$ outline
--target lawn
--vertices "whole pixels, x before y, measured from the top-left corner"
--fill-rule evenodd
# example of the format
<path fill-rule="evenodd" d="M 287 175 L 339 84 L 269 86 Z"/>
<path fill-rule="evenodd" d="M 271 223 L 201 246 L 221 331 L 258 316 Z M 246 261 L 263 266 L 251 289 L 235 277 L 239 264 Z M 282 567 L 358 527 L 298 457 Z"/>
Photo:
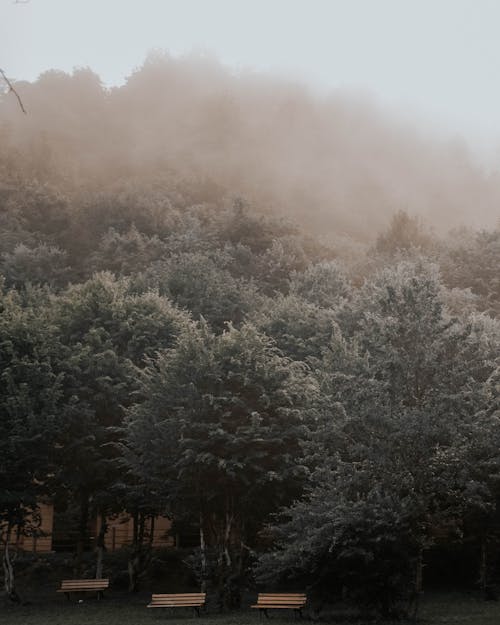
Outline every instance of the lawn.
<path fill-rule="evenodd" d="M 257 612 L 248 609 L 228 614 L 209 613 L 197 619 L 187 610 L 147 610 L 145 606 L 149 597 L 145 595 L 131 597 L 116 593 L 101 601 L 91 598 L 84 599 L 82 603 L 68 602 L 61 596 L 33 600 L 31 604 L 22 606 L 6 605 L 0 607 L 0 624 L 5 625 L 158 625 L 162 624 L 201 625 L 257 625 L 264 622 Z M 454 624 L 461 625 L 498 625 L 500 621 L 500 603 L 483 601 L 472 595 L 450 594 L 430 594 L 423 597 L 418 622 L 424 625 Z M 347 619 L 338 614 L 328 619 L 320 620 L 325 625 L 363 625 L 372 621 Z M 275 625 L 289 625 L 294 622 L 294 615 L 290 613 L 282 614 L 272 613 L 269 622 Z M 376 625 L 389 625 L 378 620 Z"/>

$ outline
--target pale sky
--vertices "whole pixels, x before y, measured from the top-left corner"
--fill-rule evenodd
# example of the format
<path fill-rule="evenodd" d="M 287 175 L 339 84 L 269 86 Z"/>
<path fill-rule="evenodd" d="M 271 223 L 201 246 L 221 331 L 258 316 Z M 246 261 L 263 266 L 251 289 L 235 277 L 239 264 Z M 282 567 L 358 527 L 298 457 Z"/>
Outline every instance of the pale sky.
<path fill-rule="evenodd" d="M 500 0 L 28 0 L 0 0 L 0 67 L 16 80 L 35 80 L 41 72 L 53 68 L 69 71 L 76 67 L 88 66 L 98 73 L 107 85 L 120 84 L 133 69 L 140 66 L 151 49 L 161 48 L 176 56 L 199 50 L 207 51 L 232 68 L 247 68 L 293 77 L 322 91 L 328 91 L 340 87 L 370 92 L 380 103 L 405 112 L 406 116 L 427 120 L 437 127 L 460 135 L 493 153 L 500 144 Z"/>

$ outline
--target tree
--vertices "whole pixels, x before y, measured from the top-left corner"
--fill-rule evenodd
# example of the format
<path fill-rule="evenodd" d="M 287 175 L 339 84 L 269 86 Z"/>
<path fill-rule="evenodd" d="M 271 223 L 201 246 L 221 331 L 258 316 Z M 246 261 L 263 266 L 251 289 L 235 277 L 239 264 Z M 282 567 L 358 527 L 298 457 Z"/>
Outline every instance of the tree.
<path fill-rule="evenodd" d="M 20 243 L 11 253 L 7 252 L 2 255 L 0 266 L 8 285 L 22 288 L 26 283 L 37 284 L 47 284 L 53 288 L 62 287 L 65 283 L 70 270 L 67 264 L 66 253 L 59 248 L 42 244 L 32 248 Z"/>
<path fill-rule="evenodd" d="M 276 526 L 277 550 L 262 557 L 258 572 L 262 580 L 276 580 L 283 576 L 314 580 L 319 590 L 344 587 L 351 598 L 364 600 L 386 615 L 398 610 L 397 601 L 421 589 L 422 553 L 432 542 L 436 528 L 446 528 L 459 534 L 465 517 L 473 511 L 484 514 L 495 501 L 488 477 L 497 454 L 498 436 L 491 406 L 491 376 L 495 376 L 499 340 L 498 325 L 486 318 L 452 318 L 442 304 L 442 287 L 436 273 L 420 264 L 402 263 L 391 269 L 386 269 L 365 285 L 351 305 L 353 319 L 346 323 L 346 336 L 335 333 L 319 370 L 320 389 L 327 399 L 315 428 L 304 445 L 304 462 L 312 468 L 306 497 L 283 512 L 281 525 Z"/>
<path fill-rule="evenodd" d="M 223 604 L 230 605 L 238 598 L 231 598 L 234 585 L 238 586 L 244 573 L 248 545 L 254 543 L 257 532 L 268 515 L 299 492 L 302 470 L 296 460 L 316 388 L 303 366 L 281 356 L 270 339 L 244 323 L 240 330 L 230 327 L 220 336 L 213 335 L 205 325 L 194 327 L 180 338 L 175 348 L 159 355 L 145 371 L 143 396 L 147 399 L 129 410 L 125 443 L 130 450 L 131 469 L 140 474 L 153 476 L 153 492 L 178 513 L 189 509 L 200 530 L 202 584 L 206 583 L 209 548 L 215 559 L 214 583 Z"/>
<path fill-rule="evenodd" d="M 228 259 L 222 254 L 182 253 L 171 256 L 168 260 L 153 265 L 135 280 L 137 288 L 151 287 L 158 288 L 160 293 L 173 301 L 180 307 L 189 310 L 195 319 L 204 318 L 215 331 L 221 332 L 228 321 L 237 325 L 241 323 L 247 313 L 255 307 L 259 300 L 256 286 L 253 282 L 233 277 L 225 265 Z"/>
<path fill-rule="evenodd" d="M 375 247 L 376 252 L 392 256 L 402 251 L 409 251 L 413 249 L 419 249 L 422 251 L 430 251 L 435 243 L 430 233 L 426 231 L 420 220 L 416 217 L 409 215 L 406 211 L 400 210 L 392 216 L 389 227 L 386 232 L 380 235 L 377 239 Z"/>
<path fill-rule="evenodd" d="M 336 320 L 334 311 L 323 308 L 296 295 L 284 296 L 280 295 L 272 299 L 268 298 L 248 317 L 258 329 L 274 340 L 277 346 L 285 356 L 293 360 L 308 362 L 313 366 L 313 361 L 318 361 L 329 344 L 337 328 Z"/>
<path fill-rule="evenodd" d="M 98 274 L 84 284 L 71 287 L 57 298 L 54 307 L 54 316 L 58 329 L 62 350 L 57 364 L 65 378 L 65 418 L 58 436 L 58 471 L 54 478 L 59 501 L 66 500 L 68 495 L 79 504 L 78 540 L 75 569 L 79 568 L 86 538 L 88 518 L 91 512 L 104 517 L 109 512 L 118 511 L 123 502 L 123 492 L 113 492 L 113 483 L 119 481 L 119 469 L 116 464 L 117 450 L 112 444 L 117 438 L 117 429 L 121 425 L 125 408 L 133 403 L 138 391 L 138 372 L 158 349 L 172 346 L 186 321 L 186 316 L 163 298 L 152 292 L 137 295 L 130 292 L 129 283 L 126 279 L 115 279 L 111 274 Z"/>
<path fill-rule="evenodd" d="M 53 444 L 59 423 L 59 413 L 61 405 L 63 376 L 55 371 L 52 360 L 55 338 L 55 332 L 46 308 L 43 304 L 44 296 L 38 290 L 31 293 L 31 302 L 25 302 L 13 291 L 1 291 L 0 297 L 0 480 L 2 487 L 0 494 L 0 535 L 3 545 L 4 588 L 11 600 L 19 600 L 14 573 L 12 547 L 17 546 L 21 535 L 32 535 L 37 533 L 40 521 L 38 505 L 42 496 L 48 493 L 49 474 L 53 469 Z"/>
<path fill-rule="evenodd" d="M 325 308 L 334 308 L 338 307 L 342 300 L 347 298 L 349 294 L 349 286 L 347 277 L 341 265 L 335 261 L 323 261 L 318 263 L 309 265 L 303 272 L 294 272 L 291 277 L 290 284 L 290 293 L 298 295 L 302 297 L 309 302 Z"/>
<path fill-rule="evenodd" d="M 491 316 L 498 316 L 500 312 L 500 282 L 497 269 L 500 262 L 500 227 L 490 231 L 460 231 L 452 233 L 441 249 L 440 264 L 445 284 L 450 288 L 469 289 L 476 299 L 476 305 L 478 309 L 487 313 Z"/>
<path fill-rule="evenodd" d="M 112 228 L 107 231 L 102 238 L 97 249 L 92 256 L 91 264 L 94 271 L 110 271 L 123 276 L 137 273 L 147 268 L 152 262 L 160 260 L 166 253 L 166 244 L 155 235 L 151 237 L 139 232 L 134 224 L 127 232 L 121 233 Z"/>
<path fill-rule="evenodd" d="M 259 278 L 264 290 L 268 295 L 272 295 L 277 292 L 285 294 L 289 292 L 289 285 L 291 274 L 302 271 L 307 267 L 308 261 L 306 254 L 302 246 L 302 242 L 299 237 L 292 235 L 273 240 L 271 246 L 260 255 L 258 260 L 259 272 Z"/>

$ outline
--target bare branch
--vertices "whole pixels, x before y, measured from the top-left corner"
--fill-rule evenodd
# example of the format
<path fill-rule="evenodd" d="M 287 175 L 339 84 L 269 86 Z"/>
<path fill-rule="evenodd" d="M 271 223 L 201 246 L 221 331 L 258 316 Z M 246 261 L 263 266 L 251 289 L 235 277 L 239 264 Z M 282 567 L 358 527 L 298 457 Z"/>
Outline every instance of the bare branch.
<path fill-rule="evenodd" d="M 0 68 L 0 73 L 3 79 L 9 88 L 9 92 L 12 92 L 16 97 L 19 103 L 20 107 L 24 114 L 28 114 L 24 106 L 20 96 L 10 81 L 7 77 L 4 71 Z"/>

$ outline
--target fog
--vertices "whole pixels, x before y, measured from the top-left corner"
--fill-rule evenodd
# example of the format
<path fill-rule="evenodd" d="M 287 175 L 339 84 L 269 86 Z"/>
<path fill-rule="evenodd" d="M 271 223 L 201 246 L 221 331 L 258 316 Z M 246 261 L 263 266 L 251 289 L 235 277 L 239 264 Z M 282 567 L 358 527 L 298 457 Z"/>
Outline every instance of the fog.
<path fill-rule="evenodd" d="M 461 141 L 417 129 L 403 112 L 400 116 L 384 108 L 366 94 L 337 90 L 327 95 L 314 94 L 306 87 L 293 81 L 247 71 L 237 72 L 203 56 L 172 57 L 156 52 L 119 87 L 105 89 L 98 76 L 89 69 L 77 69 L 71 75 L 53 70 L 43 73 L 35 83 L 17 82 L 16 87 L 28 112 L 23 115 L 13 94 L 4 94 L 0 101 L 0 169 L 3 179 L 26 180 L 35 178 L 69 193 L 80 188 L 104 189 L 128 179 L 136 185 L 149 185 L 168 179 L 203 181 L 207 188 L 217 189 L 216 197 L 245 197 L 256 209 L 286 214 L 314 231 L 343 233 L 363 239 L 371 239 L 386 226 L 394 212 L 402 209 L 420 218 L 439 233 L 463 225 L 479 228 L 494 225 L 499 216 L 500 176 L 485 171 Z"/>

